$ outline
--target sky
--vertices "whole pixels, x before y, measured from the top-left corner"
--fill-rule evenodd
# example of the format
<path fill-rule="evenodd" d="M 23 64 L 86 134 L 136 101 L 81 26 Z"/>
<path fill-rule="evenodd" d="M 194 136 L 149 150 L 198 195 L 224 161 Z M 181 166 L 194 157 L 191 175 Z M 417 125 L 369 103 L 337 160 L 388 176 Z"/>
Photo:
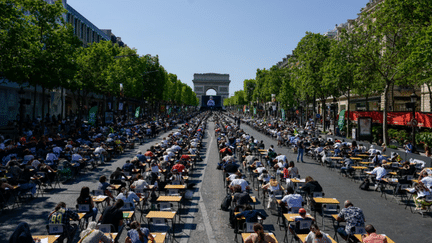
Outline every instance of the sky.
<path fill-rule="evenodd" d="M 337 25 L 345 22 L 349 19 L 355 19 L 360 11 L 370 0 L 204 0 L 67 0 L 67 3 L 100 29 L 109 29 L 126 44 L 130 47 L 136 49 L 139 55 L 158 55 L 161 64 L 167 72 L 176 74 L 179 79 L 193 88 L 193 73 L 216 73 L 229 74 L 231 82 L 229 89 L 231 96 L 236 91 L 243 89 L 243 80 L 248 79 L 254 79 L 257 69 L 268 69 L 279 62 L 294 50 L 301 39 L 308 32 L 319 33 L 323 34 Z"/>

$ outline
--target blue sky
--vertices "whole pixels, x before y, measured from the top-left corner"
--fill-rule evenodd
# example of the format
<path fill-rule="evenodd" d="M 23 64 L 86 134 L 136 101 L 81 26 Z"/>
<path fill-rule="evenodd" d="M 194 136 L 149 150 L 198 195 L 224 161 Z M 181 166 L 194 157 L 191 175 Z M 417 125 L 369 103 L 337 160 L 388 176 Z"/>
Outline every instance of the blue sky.
<path fill-rule="evenodd" d="M 100 29 L 111 29 L 116 36 L 120 36 L 129 47 L 136 48 L 140 55 L 159 55 L 160 62 L 168 72 L 176 74 L 180 80 L 193 88 L 192 78 L 194 73 L 222 73 L 230 75 L 230 95 L 243 88 L 243 80 L 255 78 L 256 70 L 273 66 L 293 50 L 306 32 L 323 33 L 334 28 L 336 24 L 344 23 L 349 19 L 355 19 L 360 10 L 370 0 L 305 0 L 301 1 L 287 0 L 115 0 L 67 0 L 67 3 L 79 12 Z"/>

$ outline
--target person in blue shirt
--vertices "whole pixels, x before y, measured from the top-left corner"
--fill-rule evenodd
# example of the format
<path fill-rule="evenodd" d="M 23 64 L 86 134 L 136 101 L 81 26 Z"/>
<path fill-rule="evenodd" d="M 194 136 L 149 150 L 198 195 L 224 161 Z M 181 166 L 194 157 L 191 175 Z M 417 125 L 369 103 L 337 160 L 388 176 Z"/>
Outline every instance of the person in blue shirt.
<path fill-rule="evenodd" d="M 132 173 L 133 168 L 134 170 L 134 165 L 129 161 L 131 160 L 126 160 L 126 162 L 123 166 L 122 169 L 125 173 L 126 172 Z"/>
<path fill-rule="evenodd" d="M 247 205 L 244 211 L 240 213 L 235 216 L 238 220 L 239 219 L 243 217 L 244 217 L 246 222 L 258 222 L 258 216 L 262 218 L 264 220 L 267 218 L 257 210 L 253 210 L 251 206 L 249 205 Z"/>
<path fill-rule="evenodd" d="M 405 140 L 405 144 L 404 148 L 406 149 L 406 153 L 413 153 L 413 146 L 409 141 Z"/>

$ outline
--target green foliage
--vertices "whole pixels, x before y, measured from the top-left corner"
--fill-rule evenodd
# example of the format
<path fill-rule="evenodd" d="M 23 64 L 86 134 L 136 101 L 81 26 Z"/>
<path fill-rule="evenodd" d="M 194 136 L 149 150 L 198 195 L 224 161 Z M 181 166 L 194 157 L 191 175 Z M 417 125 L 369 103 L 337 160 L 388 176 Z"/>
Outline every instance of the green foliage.
<path fill-rule="evenodd" d="M 397 141 L 400 145 L 404 144 L 404 141 L 409 139 L 410 134 L 405 130 L 403 129 L 395 129 L 391 128 L 393 129 L 388 129 L 388 131 L 389 139 L 393 139 Z"/>
<path fill-rule="evenodd" d="M 415 140 L 416 138 L 416 144 L 421 144 L 428 145 L 430 148 L 432 145 L 432 132 L 428 131 L 424 132 L 423 132 L 416 134 Z"/>
<path fill-rule="evenodd" d="M 372 125 L 372 130 L 373 142 L 379 143 L 378 142 L 378 141 L 383 139 L 383 131 L 382 126 L 378 125 L 374 125 L 373 127 Z"/>

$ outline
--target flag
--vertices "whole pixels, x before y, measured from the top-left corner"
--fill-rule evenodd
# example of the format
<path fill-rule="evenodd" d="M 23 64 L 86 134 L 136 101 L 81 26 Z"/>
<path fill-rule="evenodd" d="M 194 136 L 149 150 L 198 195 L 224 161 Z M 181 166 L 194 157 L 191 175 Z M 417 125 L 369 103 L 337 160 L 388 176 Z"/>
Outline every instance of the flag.
<path fill-rule="evenodd" d="M 256 107 L 254 107 L 253 113 L 255 116 L 256 112 Z"/>
<path fill-rule="evenodd" d="M 97 112 L 98 108 L 99 107 L 95 106 L 91 108 L 89 112 L 89 116 L 88 123 L 92 125 L 94 125 L 96 121 Z"/>
<path fill-rule="evenodd" d="M 338 124 L 340 131 L 342 131 L 344 124 L 344 122 L 345 110 L 341 110 L 339 116 Z"/>
<path fill-rule="evenodd" d="M 285 110 L 283 109 L 281 109 L 281 114 L 282 112 L 281 117 L 282 115 L 282 120 L 285 120 Z"/>
<path fill-rule="evenodd" d="M 135 116 L 137 118 L 138 118 L 140 113 L 140 107 L 138 107 L 137 109 L 136 107 Z"/>
<path fill-rule="evenodd" d="M 246 105 L 244 105 L 243 110 L 244 114 L 246 111 Z"/>

